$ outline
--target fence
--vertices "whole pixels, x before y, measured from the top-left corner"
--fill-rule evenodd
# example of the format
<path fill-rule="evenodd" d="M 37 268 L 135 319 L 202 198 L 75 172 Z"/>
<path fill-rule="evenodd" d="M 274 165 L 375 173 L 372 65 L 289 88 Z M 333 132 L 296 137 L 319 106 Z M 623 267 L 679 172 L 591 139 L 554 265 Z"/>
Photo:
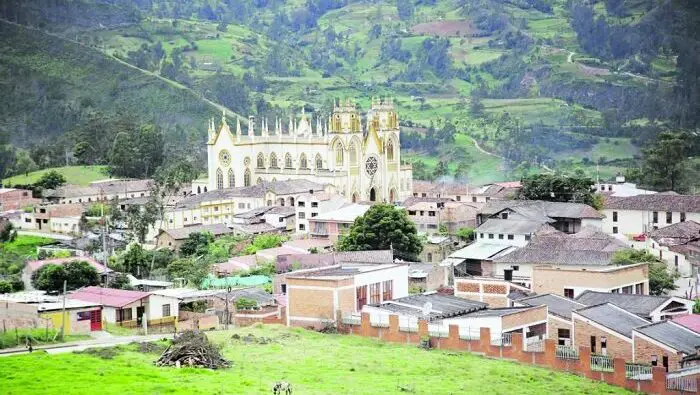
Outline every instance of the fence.
<path fill-rule="evenodd" d="M 361 316 L 358 314 L 347 314 L 342 317 L 342 323 L 346 325 L 360 325 L 361 323 Z"/>
<path fill-rule="evenodd" d="M 381 339 L 385 341 L 418 345 L 429 341 L 432 348 L 475 352 L 493 358 L 504 358 L 530 364 L 547 367 L 554 370 L 569 372 L 642 393 L 669 395 L 677 395 L 687 393 L 697 393 L 700 381 L 700 367 L 688 368 L 678 372 L 666 373 L 663 367 L 627 363 L 623 358 L 613 358 L 602 355 L 592 355 L 589 347 L 583 346 L 576 347 L 556 344 L 556 340 L 550 339 L 526 343 L 527 339 L 519 332 L 498 334 L 492 337 L 490 328 L 477 328 L 463 327 L 453 324 L 432 323 L 420 318 L 417 323 L 417 333 L 413 329 L 413 323 L 397 315 L 389 315 L 387 328 L 384 319 L 371 319 L 367 312 L 361 314 L 360 325 L 342 324 L 337 328 L 340 332 Z M 356 318 L 342 317 L 339 312 L 338 322 L 357 322 Z M 402 328 L 411 326 L 409 332 Z"/>
<path fill-rule="evenodd" d="M 561 345 L 557 345 L 555 352 L 556 357 L 560 359 L 569 360 L 579 359 L 579 353 L 577 349 L 573 346 Z"/>
<path fill-rule="evenodd" d="M 639 380 L 651 380 L 652 374 L 652 367 L 648 365 L 635 364 L 625 363 L 625 374 L 628 379 Z"/>
<path fill-rule="evenodd" d="M 599 355 L 591 355 L 590 362 L 591 370 L 595 371 L 608 372 L 614 372 L 613 364 L 613 360 L 607 356 Z"/>

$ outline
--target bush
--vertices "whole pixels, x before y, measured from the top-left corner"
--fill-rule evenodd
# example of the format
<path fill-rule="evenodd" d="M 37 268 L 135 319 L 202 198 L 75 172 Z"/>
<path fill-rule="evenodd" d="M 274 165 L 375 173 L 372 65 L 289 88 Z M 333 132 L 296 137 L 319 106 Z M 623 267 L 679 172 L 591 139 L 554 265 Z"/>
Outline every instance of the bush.
<path fill-rule="evenodd" d="M 43 290 L 49 292 L 61 292 L 63 289 L 63 283 L 66 282 L 67 290 L 72 290 L 87 286 L 98 285 L 100 279 L 96 269 L 87 262 L 78 260 L 69 262 L 64 265 L 48 264 L 33 273 L 32 278 L 32 283 L 36 289 Z"/>
<path fill-rule="evenodd" d="M 242 297 L 237 299 L 236 299 L 235 303 L 238 310 L 254 310 L 258 308 L 258 305 L 256 301 L 246 298 Z"/>
<path fill-rule="evenodd" d="M 0 281 L 0 294 L 2 294 L 11 293 L 13 289 L 12 290 L 12 285 L 9 281 L 3 280 L 4 281 Z"/>

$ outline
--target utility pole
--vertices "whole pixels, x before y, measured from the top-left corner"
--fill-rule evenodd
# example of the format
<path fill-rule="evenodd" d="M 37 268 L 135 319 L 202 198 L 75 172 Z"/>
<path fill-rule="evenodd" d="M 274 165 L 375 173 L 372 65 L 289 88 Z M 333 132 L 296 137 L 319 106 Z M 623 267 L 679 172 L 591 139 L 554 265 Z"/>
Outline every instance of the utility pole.
<path fill-rule="evenodd" d="M 63 285 L 63 291 L 62 312 L 62 321 L 61 336 L 61 340 L 64 341 L 65 339 L 66 316 L 66 302 L 67 286 L 67 282 L 68 281 L 64 280 Z"/>

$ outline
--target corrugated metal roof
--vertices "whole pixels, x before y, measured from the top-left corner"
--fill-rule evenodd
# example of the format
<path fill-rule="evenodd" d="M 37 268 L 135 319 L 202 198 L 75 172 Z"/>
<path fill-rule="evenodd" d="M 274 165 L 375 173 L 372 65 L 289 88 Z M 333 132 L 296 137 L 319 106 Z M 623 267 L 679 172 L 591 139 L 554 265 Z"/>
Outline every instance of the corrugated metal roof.
<path fill-rule="evenodd" d="M 650 316 L 652 312 L 665 303 L 669 301 L 670 297 L 646 295 L 601 292 L 586 290 L 576 298 L 577 302 L 590 306 L 606 303 L 611 303 L 625 310 L 645 318 Z"/>
<path fill-rule="evenodd" d="M 107 288 L 103 288 L 91 286 L 74 291 L 68 295 L 69 298 L 78 300 L 98 303 L 107 306 L 120 308 L 127 305 L 148 297 L 151 294 L 144 292 Z"/>
<path fill-rule="evenodd" d="M 451 253 L 449 257 L 451 259 L 459 258 L 457 259 L 464 259 L 485 260 L 493 257 L 500 253 L 509 251 L 515 249 L 513 246 L 501 244 L 496 244 L 476 242 L 466 247 Z"/>
<path fill-rule="evenodd" d="M 531 306 L 535 306 L 544 305 L 548 306 L 548 312 L 571 321 L 571 312 L 579 308 L 585 307 L 585 305 L 570 299 L 554 294 L 544 294 L 542 295 L 537 295 L 518 299 L 517 302 Z"/>
<path fill-rule="evenodd" d="M 575 313 L 583 317 L 591 320 L 626 337 L 631 338 L 633 329 L 650 323 L 651 322 L 610 303 L 606 303 L 576 310 Z"/>
<path fill-rule="evenodd" d="M 678 351 L 691 355 L 696 354 L 696 347 L 700 346 L 700 334 L 694 332 L 689 329 L 668 321 L 655 323 L 634 329 L 640 333 L 669 346 Z"/>

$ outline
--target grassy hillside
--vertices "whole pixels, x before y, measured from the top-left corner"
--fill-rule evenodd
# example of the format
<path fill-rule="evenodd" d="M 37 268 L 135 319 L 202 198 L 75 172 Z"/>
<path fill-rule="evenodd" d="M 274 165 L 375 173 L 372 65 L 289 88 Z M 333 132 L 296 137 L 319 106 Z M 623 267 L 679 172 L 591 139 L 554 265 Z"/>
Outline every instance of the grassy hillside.
<path fill-rule="evenodd" d="M 636 0 L 586 2 L 577 0 L 470 0 L 368 1 L 364 0 L 254 1 L 191 0 L 183 1 L 78 0 L 67 6 L 46 0 L 16 6 L 23 12 L 3 12 L 6 18 L 44 28 L 83 43 L 81 47 L 30 35 L 29 40 L 51 40 L 54 47 L 87 53 L 92 62 L 97 50 L 110 56 L 100 58 L 114 64 L 114 56 L 142 70 L 141 79 L 155 75 L 177 83 L 173 88 L 184 86 L 243 115 L 272 118 L 297 113 L 302 106 L 326 116 L 334 98 L 358 97 L 361 111 L 368 111 L 370 96 L 393 97 L 405 129 L 425 130 L 432 124 L 454 123 L 457 133 L 476 139 L 482 148 L 505 159 L 473 151 L 470 144 L 413 147 L 404 157 L 422 160 L 429 168 L 453 155 L 455 147 L 473 159 L 468 178 L 485 182 L 514 177 L 520 168 L 552 168 L 596 174 L 599 168 L 611 175 L 637 163 L 639 148 L 662 130 L 697 124 L 693 103 L 700 98 L 688 70 L 693 71 L 696 35 L 681 26 L 693 26 L 692 19 L 675 22 L 688 13 L 668 8 L 668 2 Z M 200 148 L 190 154 L 201 156 L 204 138 L 203 120 L 210 111 L 187 90 L 175 95 L 155 82 L 130 84 L 135 77 L 112 65 L 107 80 L 81 85 L 87 80 L 69 79 L 70 73 L 36 70 L 48 80 L 67 80 L 52 92 L 42 86 L 35 90 L 34 79 L 20 79 L 22 86 L 30 86 L 29 93 L 12 90 L 17 106 L 9 112 L 13 130 L 40 135 L 59 134 L 90 109 L 115 111 L 119 108 L 162 123 L 173 136 L 172 145 Z M 47 112 L 25 110 L 37 95 Z M 11 50 L 18 66 L 32 65 L 32 61 Z M 7 47 L 20 46 L 17 33 L 3 42 Z M 59 62 L 54 70 L 68 69 Z M 87 91 L 87 100 L 77 91 Z"/>
<path fill-rule="evenodd" d="M 29 173 L 25 175 L 19 175 L 4 179 L 3 184 L 8 186 L 17 185 L 25 185 L 32 184 L 39 180 L 44 174 L 50 171 L 56 171 L 64 176 L 67 184 L 82 185 L 87 185 L 92 182 L 108 178 L 106 166 L 68 166 L 62 167 L 45 169 Z"/>
<path fill-rule="evenodd" d="M 387 394 L 414 393 L 418 394 L 479 393 L 487 388 L 494 393 L 540 394 L 557 392 L 574 394 L 593 393 L 624 394 L 625 390 L 569 374 L 507 362 L 487 359 L 469 353 L 437 351 L 423 351 L 414 346 L 384 343 L 360 337 L 340 335 L 326 335 L 299 329 L 267 326 L 244 328 L 233 331 L 207 333 L 213 341 L 223 345 L 223 355 L 233 362 L 231 369 L 217 370 L 157 367 L 152 364 L 159 354 L 138 352 L 138 346 L 119 346 L 108 361 L 98 355 L 110 356 L 110 350 L 98 350 L 94 353 L 46 355 L 41 353 L 3 358 L 0 374 L 6 378 L 4 387 L 8 395 L 31 393 L 54 394 L 70 393 L 79 394 L 94 392 L 97 382 L 102 394 L 143 393 L 204 394 L 269 394 L 277 381 L 283 380 L 292 384 L 294 393 L 305 394 Z M 272 339 L 269 344 L 246 343 L 231 339 L 232 333 Z"/>
<path fill-rule="evenodd" d="M 155 122 L 161 125 L 169 137 L 178 136 L 177 145 L 182 144 L 190 134 L 198 141 L 204 139 L 206 119 L 220 112 L 202 101 L 192 92 L 118 62 L 114 59 L 94 49 L 87 47 L 31 29 L 0 21 L 0 84 L 4 93 L 0 114 L 3 121 L 0 127 L 8 131 L 11 141 L 20 145 L 54 143 L 94 111 L 109 114 L 123 113 L 145 122 Z"/>

